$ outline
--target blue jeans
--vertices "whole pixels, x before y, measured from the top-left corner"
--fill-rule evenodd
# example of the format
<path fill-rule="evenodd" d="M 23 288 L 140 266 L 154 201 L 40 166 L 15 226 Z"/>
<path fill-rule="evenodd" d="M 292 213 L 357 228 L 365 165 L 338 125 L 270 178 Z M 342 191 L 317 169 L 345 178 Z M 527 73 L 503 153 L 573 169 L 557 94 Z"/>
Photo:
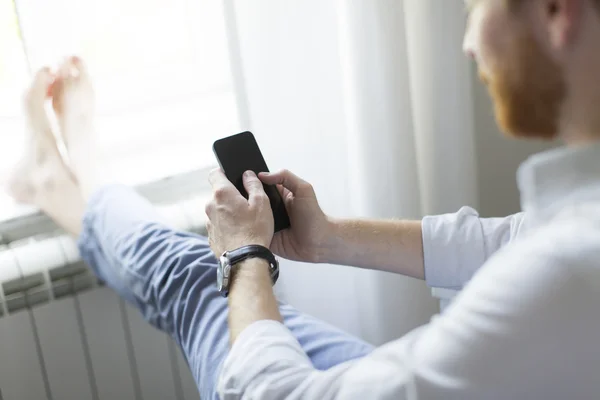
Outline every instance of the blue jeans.
<path fill-rule="evenodd" d="M 216 382 L 220 368 L 229 350 L 227 318 L 227 302 L 216 290 L 216 261 L 205 237 L 175 230 L 159 222 L 161 218 L 150 204 L 129 188 L 121 186 L 109 186 L 96 193 L 90 200 L 83 221 L 83 228 L 78 245 L 83 258 L 103 281 L 125 299 L 137 307 L 149 323 L 172 336 L 182 349 L 199 389 L 202 399 L 217 399 Z M 365 356 L 372 351 L 372 346 L 319 320 L 301 313 L 289 305 L 281 304 L 280 308 L 285 324 L 295 336 L 317 369 L 324 370 L 344 362 Z"/>

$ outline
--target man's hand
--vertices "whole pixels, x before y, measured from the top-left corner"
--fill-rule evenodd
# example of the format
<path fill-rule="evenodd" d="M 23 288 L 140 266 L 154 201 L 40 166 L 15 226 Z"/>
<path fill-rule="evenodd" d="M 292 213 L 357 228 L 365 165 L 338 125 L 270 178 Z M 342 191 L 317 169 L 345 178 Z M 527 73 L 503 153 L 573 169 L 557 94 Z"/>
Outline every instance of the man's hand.
<path fill-rule="evenodd" d="M 270 248 L 275 254 L 291 260 L 316 263 L 320 262 L 322 249 L 326 248 L 333 235 L 333 225 L 330 220 L 323 212 L 319 205 L 312 186 L 289 171 L 284 170 L 276 173 L 260 173 L 259 177 L 265 184 L 277 186 L 286 206 L 290 218 L 291 228 L 277 233 L 274 237 Z"/>
<path fill-rule="evenodd" d="M 314 191 L 311 185 L 288 171 L 282 171 L 270 174 L 262 173 L 258 176 L 264 183 L 277 185 L 285 203 L 290 219 L 292 228 L 276 233 L 271 244 L 271 249 L 274 253 L 291 260 L 317 263 L 329 263 L 398 273 L 424 280 L 424 265 L 421 221 L 396 221 L 342 220 L 329 217 L 323 213 L 319 205 Z"/>
<path fill-rule="evenodd" d="M 261 245 L 268 248 L 273 238 L 274 222 L 269 200 L 263 188 L 263 184 L 253 172 L 246 172 L 243 178 L 244 186 L 249 196 L 246 200 L 220 170 L 213 170 L 210 175 L 209 179 L 213 189 L 213 198 L 206 207 L 206 212 L 209 218 L 208 229 L 211 248 L 217 257 L 226 251 L 230 251 L 248 245 Z M 282 321 L 273 291 L 267 261 L 260 259 L 249 259 L 241 263 L 237 269 L 228 300 L 230 308 L 229 317 L 230 341 L 234 342 L 242 331 L 257 321 L 267 320 Z"/>
<path fill-rule="evenodd" d="M 243 178 L 244 186 L 250 198 L 245 199 L 227 178 L 221 170 L 217 169 L 212 171 L 209 178 L 213 191 L 213 197 L 206 207 L 206 213 L 209 219 L 207 226 L 211 248 L 216 256 L 218 257 L 226 251 L 230 251 L 248 245 L 260 245 L 269 247 L 273 237 L 274 229 L 274 222 L 269 200 L 263 188 L 262 183 L 253 172 L 246 172 Z"/>

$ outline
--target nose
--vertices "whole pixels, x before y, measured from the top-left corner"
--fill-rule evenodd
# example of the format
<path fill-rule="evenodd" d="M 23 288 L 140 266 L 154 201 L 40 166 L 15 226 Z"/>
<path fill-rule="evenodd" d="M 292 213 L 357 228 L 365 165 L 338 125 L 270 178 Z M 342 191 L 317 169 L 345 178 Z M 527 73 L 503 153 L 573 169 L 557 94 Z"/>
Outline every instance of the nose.
<path fill-rule="evenodd" d="M 463 44 L 463 51 L 466 56 L 476 61 L 476 57 L 475 48 L 473 44 L 473 42 L 470 37 L 469 31 L 467 31 L 464 37 Z"/>
<path fill-rule="evenodd" d="M 462 51 L 464 51 L 465 55 L 475 61 L 476 61 L 476 57 L 474 51 L 466 48 Z"/>

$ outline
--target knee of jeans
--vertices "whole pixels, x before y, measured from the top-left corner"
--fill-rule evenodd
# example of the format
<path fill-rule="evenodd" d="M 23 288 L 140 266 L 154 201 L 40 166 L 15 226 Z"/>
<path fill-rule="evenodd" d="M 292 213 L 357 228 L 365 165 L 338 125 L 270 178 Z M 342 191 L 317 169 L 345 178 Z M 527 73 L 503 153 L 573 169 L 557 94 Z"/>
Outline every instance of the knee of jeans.
<path fill-rule="evenodd" d="M 210 279 L 212 272 L 216 277 L 216 262 L 206 239 L 192 234 L 177 231 L 158 223 L 145 223 L 130 229 L 124 234 L 117 234 L 102 241 L 102 247 L 109 246 L 107 253 L 112 259 L 110 271 L 98 271 L 111 280 L 110 285 L 125 292 L 133 298 L 133 302 L 140 310 L 148 322 L 161 329 L 170 332 L 174 330 L 176 318 L 187 298 L 187 294 L 194 285 L 206 286 L 214 282 L 215 278 Z"/>
<path fill-rule="evenodd" d="M 174 259 L 157 269 L 150 285 L 152 303 L 156 312 L 154 323 L 162 329 L 178 337 L 179 328 L 198 310 L 203 309 L 210 296 L 210 292 L 215 291 L 216 268 L 188 255 L 184 255 Z"/>
<path fill-rule="evenodd" d="M 187 239 L 180 243 L 172 243 L 163 253 L 161 257 L 156 258 L 144 288 L 139 286 L 140 294 L 148 308 L 145 314 L 153 324 L 170 333 L 175 334 L 178 325 L 184 318 L 183 312 L 193 312 L 194 307 L 186 307 L 192 292 L 204 292 L 213 288 L 216 280 L 216 264 L 207 244 L 203 243 L 190 243 Z"/>

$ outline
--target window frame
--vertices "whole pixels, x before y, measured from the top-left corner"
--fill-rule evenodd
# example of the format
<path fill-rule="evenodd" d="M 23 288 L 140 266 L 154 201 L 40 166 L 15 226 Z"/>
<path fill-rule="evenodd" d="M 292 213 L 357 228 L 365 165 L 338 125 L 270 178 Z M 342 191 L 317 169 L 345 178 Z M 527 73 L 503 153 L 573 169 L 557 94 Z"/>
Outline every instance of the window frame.
<path fill-rule="evenodd" d="M 211 190 L 208 181 L 208 173 L 217 166 L 215 161 L 214 165 L 166 177 L 134 187 L 134 189 L 153 204 L 158 205 L 176 203 L 192 196 L 209 194 Z M 223 0 L 226 40 L 229 54 L 232 88 L 235 101 L 238 120 L 241 130 L 251 130 L 251 121 L 240 49 L 241 45 L 237 27 L 237 19 L 233 0 Z M 35 237 L 60 234 L 65 232 L 40 210 L 23 214 L 4 220 L 0 220 L 0 246 L 25 239 Z M 22 23 L 19 8 L 19 0 L 13 0 L 20 35 L 29 75 L 32 77 L 31 62 L 28 50 L 26 33 L 22 29 Z M 204 203 L 197 206 L 204 207 Z"/>

